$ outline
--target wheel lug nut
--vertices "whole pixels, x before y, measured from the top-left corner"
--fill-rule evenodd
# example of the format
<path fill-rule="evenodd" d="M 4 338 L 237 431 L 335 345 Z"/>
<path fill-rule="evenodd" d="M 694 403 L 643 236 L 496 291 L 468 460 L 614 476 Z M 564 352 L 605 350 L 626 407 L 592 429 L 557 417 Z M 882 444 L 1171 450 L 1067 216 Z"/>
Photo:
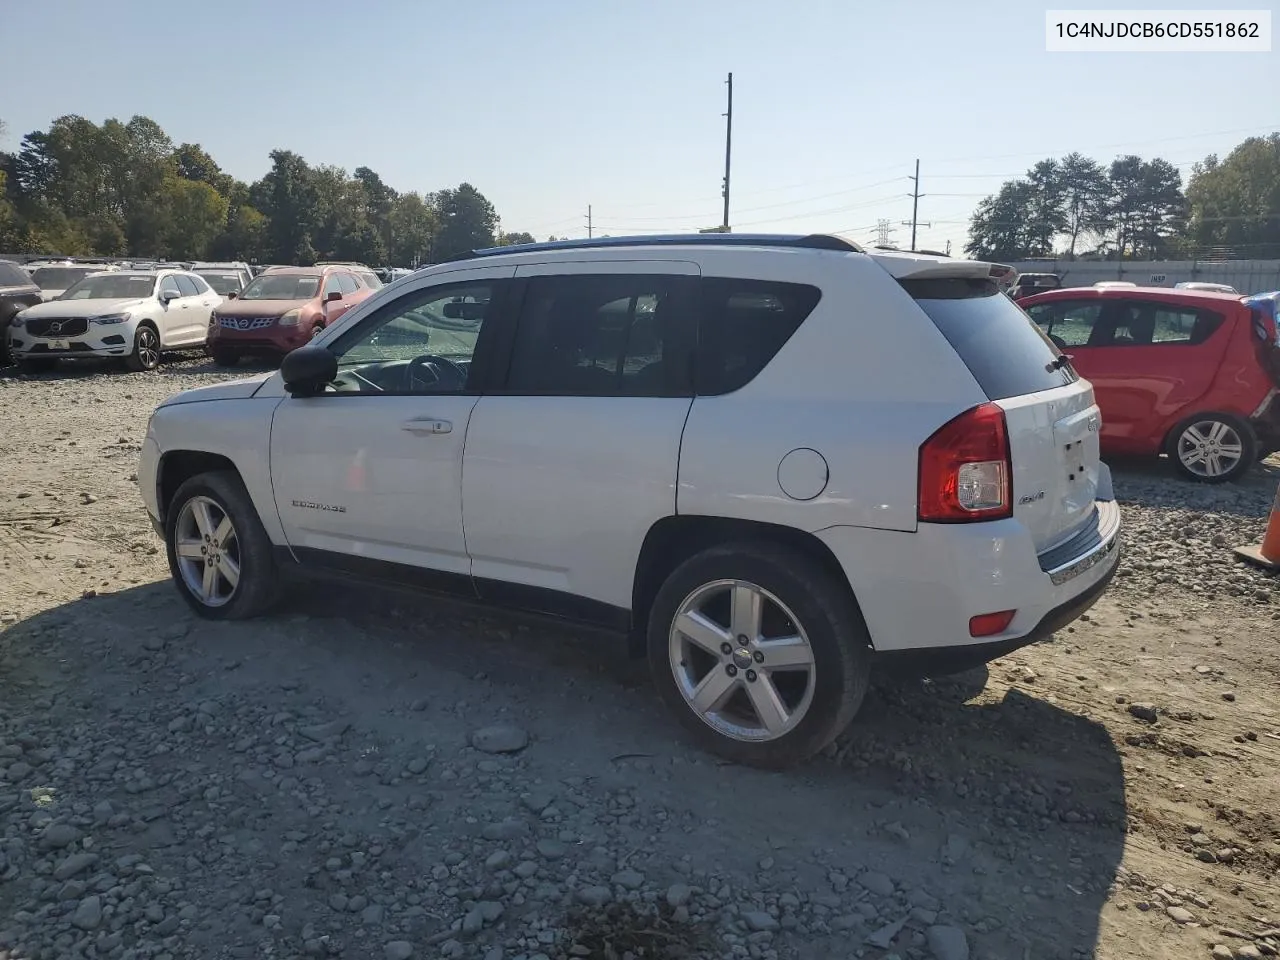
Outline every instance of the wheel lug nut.
<path fill-rule="evenodd" d="M 737 641 L 740 646 L 745 646 L 748 642 L 748 638 L 745 634 L 741 634 L 737 636 Z"/>
<path fill-rule="evenodd" d="M 735 677 L 738 672 L 738 668 L 732 664 L 728 664 L 726 667 L 726 674 L 731 677 Z"/>
<path fill-rule="evenodd" d="M 762 652 L 758 650 L 754 652 L 753 657 L 754 661 L 758 664 L 763 663 L 765 658 Z"/>
<path fill-rule="evenodd" d="M 731 654 L 733 648 L 731 644 L 726 641 L 722 643 L 720 647 L 722 654 L 727 655 Z"/>
<path fill-rule="evenodd" d="M 756 671 L 752 669 L 748 669 L 745 674 L 747 681 L 753 683 L 757 680 L 757 676 Z"/>

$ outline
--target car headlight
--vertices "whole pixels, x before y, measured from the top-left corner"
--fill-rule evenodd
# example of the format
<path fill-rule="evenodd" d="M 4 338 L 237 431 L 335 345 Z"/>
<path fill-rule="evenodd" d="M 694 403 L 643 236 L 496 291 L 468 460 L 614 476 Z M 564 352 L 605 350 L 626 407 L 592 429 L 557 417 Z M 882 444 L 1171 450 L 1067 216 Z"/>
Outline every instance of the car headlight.
<path fill-rule="evenodd" d="M 297 325 L 302 311 L 300 307 L 288 311 L 281 316 L 279 320 L 280 325 Z"/>
<path fill-rule="evenodd" d="M 127 322 L 131 319 L 131 314 L 128 312 L 117 313 L 97 316 L 90 318 L 91 323 L 99 325 L 109 325 Z"/>
<path fill-rule="evenodd" d="M 24 312 L 19 312 L 11 318 L 10 324 L 12 328 L 19 328 L 23 326 L 25 322 Z"/>

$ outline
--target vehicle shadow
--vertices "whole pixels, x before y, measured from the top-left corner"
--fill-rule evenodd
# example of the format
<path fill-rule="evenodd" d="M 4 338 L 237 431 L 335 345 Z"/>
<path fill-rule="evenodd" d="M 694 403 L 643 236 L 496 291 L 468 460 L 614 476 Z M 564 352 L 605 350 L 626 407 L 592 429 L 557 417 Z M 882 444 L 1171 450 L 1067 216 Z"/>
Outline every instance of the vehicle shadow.
<path fill-rule="evenodd" d="M 254 696 L 275 697 L 290 678 L 361 726 L 383 730 L 393 744 L 407 737 L 466 749 L 466 728 L 514 718 L 529 729 L 535 743 L 521 758 L 529 776 L 551 784 L 569 777 L 626 785 L 647 803 L 693 823 L 699 851 L 723 875 L 752 877 L 767 858 L 794 888 L 832 903 L 830 935 L 795 942 L 807 957 L 848 957 L 850 946 L 883 926 L 905 921 L 890 942 L 862 956 L 926 955 L 924 930 L 935 915 L 966 930 L 978 956 L 1000 957 L 1093 955 L 1103 909 L 1124 851 L 1126 816 L 1123 772 L 1117 750 L 1103 726 L 1014 687 L 998 697 L 984 691 L 984 669 L 950 680 L 876 683 L 857 722 L 820 758 L 788 772 L 774 773 L 729 766 L 692 749 L 657 703 L 642 664 L 627 659 L 622 644 L 601 635 L 415 596 L 336 584 L 294 586 L 280 611 L 260 621 L 212 624 L 191 617 L 169 583 L 155 583 L 53 608 L 0 633 L 0 695 L 11 718 L 49 705 L 30 698 L 82 675 L 117 688 L 104 702 L 215 698 L 247 683 Z M 868 909 L 857 877 L 867 868 L 891 877 L 893 892 Z M 646 852 L 651 871 L 673 866 L 690 837 L 674 835 Z M 152 735 L 162 739 L 169 714 L 155 709 Z M 451 706 L 415 714 L 407 704 L 423 701 Z M 178 674 L 193 684 L 179 695 Z M 156 635 L 181 638 L 157 644 Z"/>

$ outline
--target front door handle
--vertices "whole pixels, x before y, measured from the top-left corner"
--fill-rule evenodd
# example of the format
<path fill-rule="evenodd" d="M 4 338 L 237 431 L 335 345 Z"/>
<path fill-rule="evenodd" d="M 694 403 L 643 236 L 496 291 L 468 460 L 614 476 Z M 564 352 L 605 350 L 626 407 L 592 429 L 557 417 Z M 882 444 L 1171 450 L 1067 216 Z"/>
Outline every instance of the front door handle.
<path fill-rule="evenodd" d="M 409 419 L 402 424 L 402 429 L 417 435 L 431 435 L 446 434 L 452 432 L 452 423 L 446 420 L 428 417 Z"/>

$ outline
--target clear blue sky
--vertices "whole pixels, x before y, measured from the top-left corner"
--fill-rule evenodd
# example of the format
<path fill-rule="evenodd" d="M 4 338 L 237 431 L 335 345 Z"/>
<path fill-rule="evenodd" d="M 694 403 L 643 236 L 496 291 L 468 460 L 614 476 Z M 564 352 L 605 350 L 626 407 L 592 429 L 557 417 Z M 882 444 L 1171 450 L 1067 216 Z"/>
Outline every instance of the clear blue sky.
<path fill-rule="evenodd" d="M 291 148 L 313 163 L 371 167 L 396 189 L 427 191 L 470 181 L 494 202 L 505 230 L 585 236 L 587 204 L 592 204 L 597 233 L 684 231 L 720 223 L 726 72 L 735 73 L 734 151 L 731 223 L 741 231 L 845 231 L 867 241 L 878 218 L 909 219 L 913 159 L 921 159 L 920 246 L 963 245 L 967 216 L 980 198 L 1042 157 L 1079 150 L 1107 162 L 1120 152 L 1166 157 L 1185 173 L 1208 152 L 1224 153 L 1245 136 L 1280 130 L 1280 54 L 1049 54 L 1044 51 L 1044 6 L 1025 0 L 886 2 L 843 0 L 479 0 L 448 4 L 432 0 L 220 0 L 214 3 L 71 0 L 55 3 L 5 1 L 0 116 L 10 127 L 4 150 L 61 114 L 77 113 L 95 121 L 144 113 L 159 122 L 176 142 L 200 142 L 229 173 L 249 181 L 264 174 L 272 148 Z M 1267 8 L 1271 2 L 1200 3 L 1198 9 Z M 909 230 L 897 225 L 894 240 L 904 243 Z M 1133 8 L 1134 2 L 1093 7 Z"/>

